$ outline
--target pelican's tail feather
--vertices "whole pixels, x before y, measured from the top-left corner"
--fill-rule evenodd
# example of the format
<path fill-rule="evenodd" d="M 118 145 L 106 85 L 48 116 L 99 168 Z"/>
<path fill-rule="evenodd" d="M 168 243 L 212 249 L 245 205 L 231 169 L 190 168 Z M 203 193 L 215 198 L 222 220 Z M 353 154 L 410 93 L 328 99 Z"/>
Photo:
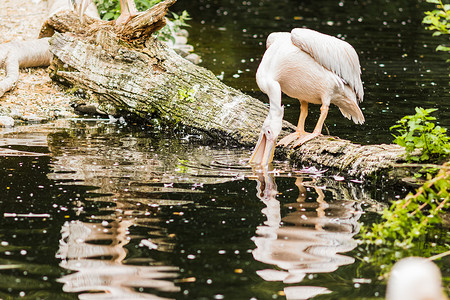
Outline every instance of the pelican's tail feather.
<path fill-rule="evenodd" d="M 346 103 L 345 107 L 339 107 L 340 110 L 343 115 L 347 118 L 351 120 L 353 120 L 354 123 L 358 124 L 362 124 L 366 121 L 365 120 L 364 116 L 360 108 L 356 102 L 351 102 L 351 105 L 348 104 L 350 103 Z"/>

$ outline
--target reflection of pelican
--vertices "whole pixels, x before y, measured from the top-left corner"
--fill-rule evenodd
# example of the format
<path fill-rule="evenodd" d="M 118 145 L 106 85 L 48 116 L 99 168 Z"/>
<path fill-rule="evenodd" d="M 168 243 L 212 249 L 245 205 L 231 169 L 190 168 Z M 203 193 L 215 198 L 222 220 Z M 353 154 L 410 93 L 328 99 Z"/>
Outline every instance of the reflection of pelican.
<path fill-rule="evenodd" d="M 288 284 L 301 282 L 307 273 L 327 273 L 335 271 L 339 266 L 353 263 L 354 259 L 337 253 L 351 251 L 357 244 L 352 238 L 358 231 L 360 226 L 356 223 L 361 213 L 355 211 L 355 203 L 350 201 L 339 201 L 339 203 L 327 203 L 324 199 L 324 194 L 320 189 L 315 188 L 318 197 L 316 202 L 305 202 L 306 194 L 305 184 L 298 178 L 296 184 L 300 191 L 298 202 L 286 205 L 295 210 L 282 218 L 280 211 L 280 203 L 275 197 L 277 193 L 274 177 L 264 172 L 258 174 L 258 196 L 266 206 L 262 211 L 268 217 L 263 226 L 257 227 L 257 236 L 253 238 L 256 248 L 252 251 L 255 259 L 264 263 L 277 266 L 283 270 L 266 269 L 257 271 L 258 275 L 267 281 L 282 281 Z M 287 299 L 308 299 L 320 294 L 331 292 L 324 287 L 304 286 L 286 286 L 285 291 Z"/>
<path fill-rule="evenodd" d="M 290 33 L 284 32 L 271 33 L 267 39 L 267 48 L 256 74 L 257 83 L 262 92 L 268 95 L 270 103 L 270 109 L 267 117 L 263 124 L 260 136 L 250 160 L 257 164 L 266 165 L 272 161 L 273 153 L 277 138 L 281 131 L 283 114 L 283 108 L 281 104 L 281 93 L 283 92 L 289 96 L 300 100 L 301 108 L 297 131 L 280 140 L 280 143 L 286 146 L 295 140 L 293 146 L 295 147 L 321 134 L 322 128 L 331 103 L 337 105 L 344 116 L 352 120 L 356 123 L 364 123 L 364 117 L 358 105 L 358 101 L 363 101 L 363 88 L 360 76 L 360 66 L 357 54 L 351 45 L 339 39 L 307 29 L 295 28 Z M 308 111 L 308 103 L 321 104 L 321 114 L 313 132 L 308 134 L 304 129 L 304 124 Z"/>
<path fill-rule="evenodd" d="M 386 295 L 386 300 L 402 300 L 406 299 L 411 300 L 446 300 L 443 291 L 441 274 L 439 268 L 429 259 L 418 257 L 408 257 L 397 262 L 392 269 L 388 283 Z"/>
<path fill-rule="evenodd" d="M 61 267 L 76 272 L 64 276 L 57 281 L 64 283 L 63 288 L 65 292 L 89 292 L 81 295 L 80 299 L 167 299 L 146 293 L 135 291 L 138 287 L 149 288 L 164 292 L 176 292 L 180 290 L 172 281 L 166 280 L 176 277 L 178 268 L 171 266 L 144 266 L 123 264 L 123 260 L 126 258 L 127 252 L 124 246 L 130 241 L 128 228 L 135 223 L 126 220 L 107 224 L 75 222 L 66 223 L 62 229 L 62 237 L 57 257 L 62 259 Z M 98 244 L 98 241 L 107 241 L 111 240 L 110 245 Z M 99 258 L 111 256 L 110 260 Z"/>

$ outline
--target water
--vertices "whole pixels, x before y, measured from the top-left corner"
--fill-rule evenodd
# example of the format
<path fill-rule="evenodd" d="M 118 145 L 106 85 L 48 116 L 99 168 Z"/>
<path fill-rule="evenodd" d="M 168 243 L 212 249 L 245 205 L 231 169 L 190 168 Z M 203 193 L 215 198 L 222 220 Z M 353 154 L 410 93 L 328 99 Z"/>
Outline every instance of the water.
<path fill-rule="evenodd" d="M 2 140 L 5 146 L 0 168 L 3 180 L 0 187 L 5 192 L 0 203 L 2 215 L 1 237 L 0 298 L 24 295 L 29 298 L 51 299 L 92 297 L 103 299 L 144 299 L 154 295 L 165 298 L 212 299 L 221 295 L 231 299 L 269 298 L 301 293 L 328 293 L 333 290 L 316 282 L 320 276 L 355 262 L 354 258 L 341 253 L 355 249 L 356 243 L 353 237 L 361 227 L 358 222 L 365 208 L 373 209 L 380 207 L 358 183 L 340 182 L 320 171 L 312 169 L 302 170 L 279 164 L 285 170 L 280 173 L 256 173 L 245 165 L 250 149 L 221 149 L 186 141 L 179 136 L 165 137 L 107 122 L 66 121 L 55 124 L 36 125 L 3 131 Z M 305 286 L 309 282 L 315 282 L 311 288 Z"/>
<path fill-rule="evenodd" d="M 252 149 L 211 144 L 200 138 L 179 132 L 153 131 L 150 127 L 79 119 L 0 130 L 0 263 L 0 299 L 354 299 L 383 299 L 385 287 L 383 281 L 377 280 L 377 271 L 362 262 L 356 243 L 361 223 L 372 220 L 386 202 L 405 195 L 404 189 L 393 190 L 352 179 L 333 176 L 324 170 L 293 168 L 286 162 L 275 162 L 275 171 L 268 173 L 255 172 L 245 164 Z M 258 91 L 254 78 L 266 35 L 273 31 L 287 30 L 295 26 L 304 26 L 335 35 L 341 35 L 354 45 L 360 55 L 366 94 L 362 107 L 367 119 L 366 126 L 353 125 L 333 108 L 326 122 L 331 133 L 363 143 L 390 142 L 389 127 L 404 114 L 413 112 L 413 106 L 437 107 L 440 124 L 449 127 L 448 72 L 444 54 L 432 51 L 439 41 L 421 28 L 420 19 L 425 4 L 412 5 L 409 1 L 303 1 L 229 1 L 179 1 L 174 9 L 188 9 L 192 16 L 191 40 L 206 66 L 219 76 L 222 72 L 226 83 L 262 99 L 264 95 Z M 298 101 L 285 98 L 287 118 L 296 123 Z M 450 273 L 448 259 L 438 263 L 445 276 Z M 311 107 L 311 124 L 319 110 Z"/>

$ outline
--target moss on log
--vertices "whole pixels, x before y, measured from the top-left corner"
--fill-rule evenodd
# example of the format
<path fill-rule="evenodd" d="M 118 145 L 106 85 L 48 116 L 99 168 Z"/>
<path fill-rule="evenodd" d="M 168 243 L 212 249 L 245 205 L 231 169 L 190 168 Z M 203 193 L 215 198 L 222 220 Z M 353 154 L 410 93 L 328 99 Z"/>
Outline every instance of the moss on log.
<path fill-rule="evenodd" d="M 248 146 L 253 146 L 258 138 L 261 126 L 268 112 L 268 105 L 224 84 L 211 72 L 184 59 L 153 37 L 147 37 L 145 43 L 124 39 L 115 27 L 99 26 L 93 32 L 93 23 L 85 22 L 90 29 L 83 30 L 81 35 L 55 33 L 50 42 L 50 50 L 55 56 L 50 70 L 54 79 L 91 91 L 97 97 L 101 110 L 111 114 L 129 114 L 147 121 L 155 116 L 202 131 L 215 138 Z M 293 163 L 318 165 L 355 177 L 366 178 L 384 173 L 393 169 L 393 165 L 401 161 L 405 150 L 395 145 L 377 145 L 361 146 L 342 139 L 326 136 L 321 136 L 295 149 L 277 148 L 276 156 L 290 159 Z M 282 136 L 296 127 L 284 121 Z M 59 23 L 70 17 L 57 17 Z M 154 19 L 147 17 L 139 19 L 149 22 Z"/>

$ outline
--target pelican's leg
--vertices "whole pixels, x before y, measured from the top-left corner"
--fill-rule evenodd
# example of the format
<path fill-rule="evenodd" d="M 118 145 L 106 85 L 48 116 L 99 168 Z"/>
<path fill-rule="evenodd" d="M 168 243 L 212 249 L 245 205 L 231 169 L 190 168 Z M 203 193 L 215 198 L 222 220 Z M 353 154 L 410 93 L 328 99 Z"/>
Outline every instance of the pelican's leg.
<path fill-rule="evenodd" d="M 311 133 L 307 133 L 300 138 L 298 140 L 294 142 L 293 147 L 294 148 L 316 137 L 321 135 L 322 128 L 325 120 L 327 116 L 329 107 L 328 105 L 323 104 L 321 107 L 321 113 L 319 119 L 313 132 Z"/>
<path fill-rule="evenodd" d="M 122 25 L 128 22 L 131 18 L 135 16 L 138 12 L 135 5 L 134 0 L 120 0 L 121 12 L 121 13 L 116 22 L 117 25 Z"/>
<path fill-rule="evenodd" d="M 308 134 L 304 129 L 305 121 L 308 114 L 308 102 L 304 101 L 300 101 L 301 104 L 300 113 L 298 124 L 297 128 L 295 132 L 288 135 L 279 141 L 278 145 L 282 145 L 286 146 L 288 145 L 295 140 L 297 140 L 306 134 Z"/>

